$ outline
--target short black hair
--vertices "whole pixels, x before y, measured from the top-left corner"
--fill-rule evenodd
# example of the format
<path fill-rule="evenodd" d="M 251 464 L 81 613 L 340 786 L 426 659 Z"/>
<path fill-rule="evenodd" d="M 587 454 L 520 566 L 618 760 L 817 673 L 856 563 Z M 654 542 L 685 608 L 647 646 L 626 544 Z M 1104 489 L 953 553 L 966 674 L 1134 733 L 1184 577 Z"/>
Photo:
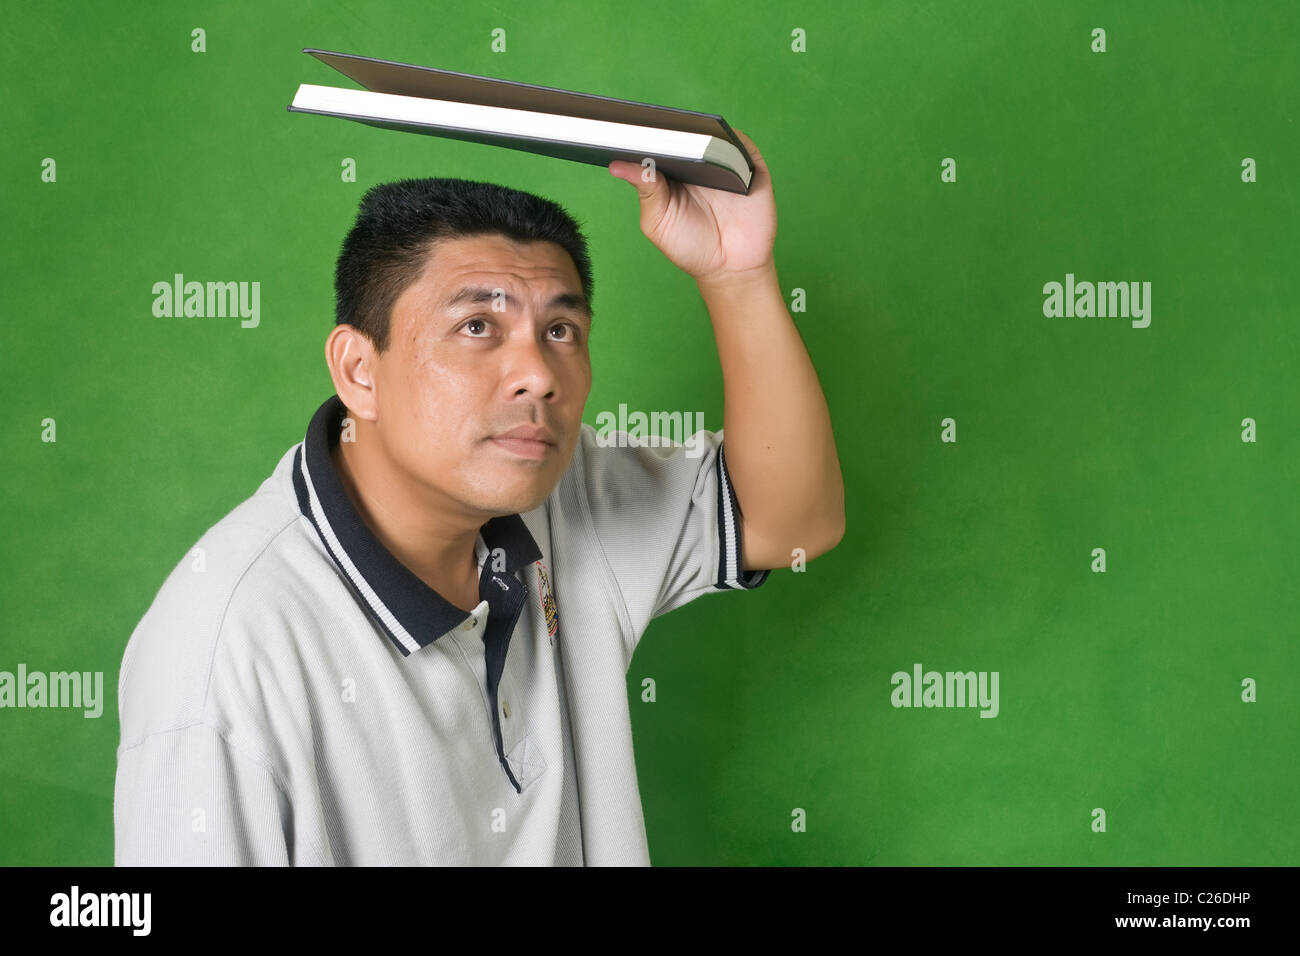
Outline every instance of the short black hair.
<path fill-rule="evenodd" d="M 355 223 L 344 240 L 335 272 L 336 324 L 350 324 L 367 336 L 379 353 L 388 348 L 392 307 L 405 289 L 418 279 L 439 240 L 498 234 L 519 241 L 550 241 L 563 247 L 575 264 L 589 310 L 593 294 L 592 270 L 586 240 L 577 223 L 560 205 L 537 195 L 491 183 L 451 178 L 420 178 L 375 185 L 363 195 Z"/>

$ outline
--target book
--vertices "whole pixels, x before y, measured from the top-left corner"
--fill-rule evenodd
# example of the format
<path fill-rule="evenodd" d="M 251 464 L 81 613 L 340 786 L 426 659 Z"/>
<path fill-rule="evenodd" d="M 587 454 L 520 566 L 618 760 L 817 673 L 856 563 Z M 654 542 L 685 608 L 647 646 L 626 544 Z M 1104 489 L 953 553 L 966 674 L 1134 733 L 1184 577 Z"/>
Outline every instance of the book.
<path fill-rule="evenodd" d="M 755 166 L 738 136 L 720 115 L 644 103 L 354 55 L 306 48 L 306 52 L 362 85 L 362 90 L 301 83 L 288 111 L 344 118 L 371 126 L 509 148 L 567 160 L 606 166 L 615 159 L 641 164 L 648 157 L 657 169 L 676 181 L 748 195 Z"/>

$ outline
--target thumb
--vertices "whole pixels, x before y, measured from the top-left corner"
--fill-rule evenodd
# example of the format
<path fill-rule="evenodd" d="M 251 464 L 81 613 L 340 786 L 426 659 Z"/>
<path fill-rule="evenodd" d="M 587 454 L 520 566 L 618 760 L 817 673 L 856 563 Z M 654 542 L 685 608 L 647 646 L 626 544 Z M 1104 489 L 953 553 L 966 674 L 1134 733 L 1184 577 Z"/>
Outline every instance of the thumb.
<path fill-rule="evenodd" d="M 671 192 L 669 184 L 665 178 L 653 165 L 647 166 L 623 160 L 614 160 L 609 167 L 610 174 L 629 183 L 637 190 L 641 208 L 641 220 L 643 224 L 647 223 L 652 224 L 659 222 L 668 206 Z"/>

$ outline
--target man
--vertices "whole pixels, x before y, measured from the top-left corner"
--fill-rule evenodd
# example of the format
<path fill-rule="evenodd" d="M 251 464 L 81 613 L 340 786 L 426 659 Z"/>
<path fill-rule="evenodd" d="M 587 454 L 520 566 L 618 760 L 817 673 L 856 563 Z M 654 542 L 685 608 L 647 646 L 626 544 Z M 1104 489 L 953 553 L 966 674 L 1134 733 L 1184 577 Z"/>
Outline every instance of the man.
<path fill-rule="evenodd" d="M 650 863 L 633 757 L 625 679 L 636 644 L 651 620 L 706 593 L 756 587 L 800 550 L 810 559 L 834 547 L 844 532 L 843 488 L 826 402 L 780 293 L 772 257 L 776 218 L 770 178 L 758 150 L 745 138 L 758 168 L 749 196 L 681 185 L 618 161 L 609 170 L 639 191 L 642 230 L 667 257 L 695 278 L 713 321 L 725 381 L 725 427 L 678 446 L 611 445 L 581 420 L 591 383 L 592 277 L 585 242 L 572 218 L 548 200 L 501 187 L 458 180 L 408 180 L 369 191 L 337 262 L 337 320 L 324 348 L 335 391 L 256 493 L 213 527 L 169 577 L 128 643 L 119 682 L 121 732 L 115 798 L 117 864 L 490 864 L 594 865 Z"/>

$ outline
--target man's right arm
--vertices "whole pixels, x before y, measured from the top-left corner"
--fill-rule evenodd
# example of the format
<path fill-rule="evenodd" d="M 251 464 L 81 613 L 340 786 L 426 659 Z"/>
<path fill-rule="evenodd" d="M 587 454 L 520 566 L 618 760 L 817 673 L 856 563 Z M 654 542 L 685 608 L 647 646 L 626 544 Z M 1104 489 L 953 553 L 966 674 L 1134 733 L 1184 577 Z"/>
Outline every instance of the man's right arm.
<path fill-rule="evenodd" d="M 216 728 L 201 722 L 178 729 L 157 732 L 119 752 L 114 797 L 115 865 L 203 866 L 290 865 L 292 824 L 289 802 L 266 764 L 232 743 Z"/>

